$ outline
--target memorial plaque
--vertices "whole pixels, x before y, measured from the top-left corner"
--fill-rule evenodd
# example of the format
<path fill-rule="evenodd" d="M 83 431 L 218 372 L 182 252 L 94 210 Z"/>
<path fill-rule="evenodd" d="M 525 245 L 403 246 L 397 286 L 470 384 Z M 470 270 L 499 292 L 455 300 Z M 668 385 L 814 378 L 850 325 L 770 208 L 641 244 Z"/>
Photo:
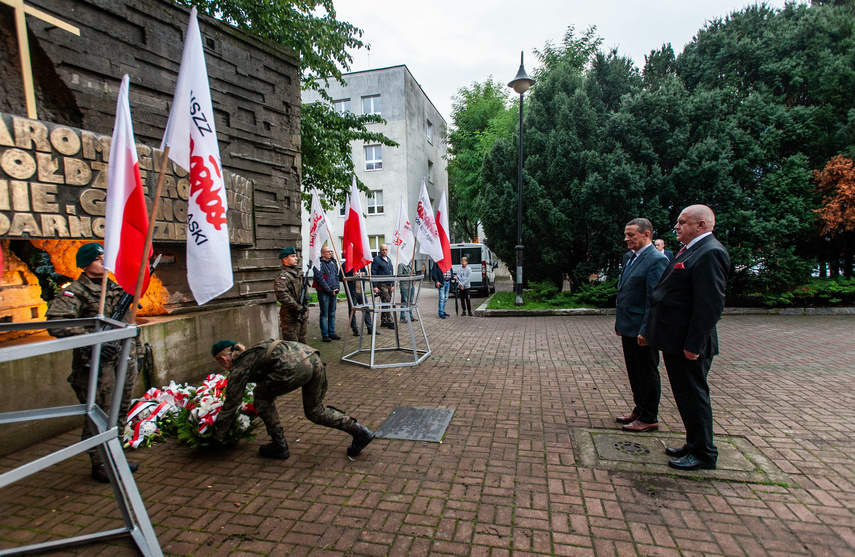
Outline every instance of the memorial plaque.
<path fill-rule="evenodd" d="M 442 409 L 407 407 L 397 407 L 376 431 L 375 435 L 380 438 L 436 442 L 440 442 L 454 413 L 454 409 Z"/>
<path fill-rule="evenodd" d="M 0 113 L 0 238 L 19 239 L 43 238 L 54 239 L 100 240 L 104 238 L 107 174 L 111 137 L 65 126 Z M 191 189 L 187 171 L 170 161 L 167 166 L 158 213 L 155 217 L 154 242 L 185 242 L 188 205 Z M 227 194 L 230 243 L 237 245 L 252 245 L 252 181 L 225 170 L 224 179 Z M 139 166 L 149 213 L 162 157 L 161 151 L 138 143 Z"/>

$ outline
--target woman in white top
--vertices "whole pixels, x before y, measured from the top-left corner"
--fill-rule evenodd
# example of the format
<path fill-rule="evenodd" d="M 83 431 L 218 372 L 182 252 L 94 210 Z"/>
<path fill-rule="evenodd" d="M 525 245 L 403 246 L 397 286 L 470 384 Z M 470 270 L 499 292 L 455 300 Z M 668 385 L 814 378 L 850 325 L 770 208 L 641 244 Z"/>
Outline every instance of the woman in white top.
<path fill-rule="evenodd" d="M 468 265 L 468 259 L 465 257 L 461 257 L 461 268 L 457 275 L 458 285 L 458 296 L 461 300 L 462 310 L 462 316 L 466 316 L 468 310 L 468 315 L 472 316 L 470 296 L 470 290 L 471 284 L 470 280 L 471 274 L 471 269 Z"/>

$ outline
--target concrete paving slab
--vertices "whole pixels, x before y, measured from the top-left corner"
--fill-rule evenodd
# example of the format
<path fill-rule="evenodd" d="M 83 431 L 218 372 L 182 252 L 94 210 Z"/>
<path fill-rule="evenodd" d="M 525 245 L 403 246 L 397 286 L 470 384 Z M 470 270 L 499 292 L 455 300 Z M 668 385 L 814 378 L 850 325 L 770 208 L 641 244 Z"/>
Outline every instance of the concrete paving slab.
<path fill-rule="evenodd" d="M 571 435 L 578 448 L 580 464 L 593 468 L 671 475 L 673 474 L 723 480 L 793 485 L 793 481 L 743 437 L 721 435 L 714 437 L 719 453 L 716 470 L 681 471 L 668 466 L 669 457 L 664 452 L 665 447 L 681 447 L 685 441 L 685 436 L 663 433 L 631 433 L 618 430 L 574 428 Z"/>

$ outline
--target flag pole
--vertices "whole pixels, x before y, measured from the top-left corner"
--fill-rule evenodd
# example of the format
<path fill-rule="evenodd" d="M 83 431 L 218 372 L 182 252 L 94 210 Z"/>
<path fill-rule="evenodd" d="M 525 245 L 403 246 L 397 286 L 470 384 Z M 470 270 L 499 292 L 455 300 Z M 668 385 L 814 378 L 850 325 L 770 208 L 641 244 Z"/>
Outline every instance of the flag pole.
<path fill-rule="evenodd" d="M 170 148 L 168 144 L 163 149 L 161 168 L 160 168 L 153 201 L 152 210 L 141 262 L 129 319 L 129 324 L 135 324 L 139 301 L 142 294 L 142 289 L 145 273 L 151 253 L 153 234 L 157 212 L 159 208 L 161 192 L 167 165 L 169 158 L 168 156 Z"/>
<path fill-rule="evenodd" d="M 101 286 L 101 291 L 99 305 L 98 315 L 103 317 L 104 313 L 106 294 L 106 289 L 108 281 L 108 271 L 104 268 L 104 273 L 102 277 Z"/>

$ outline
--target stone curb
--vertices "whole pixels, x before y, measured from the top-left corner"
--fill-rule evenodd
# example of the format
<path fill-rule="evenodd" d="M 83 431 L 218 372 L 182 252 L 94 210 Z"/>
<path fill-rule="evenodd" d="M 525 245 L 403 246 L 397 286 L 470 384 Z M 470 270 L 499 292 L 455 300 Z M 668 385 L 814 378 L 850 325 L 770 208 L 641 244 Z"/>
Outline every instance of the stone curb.
<path fill-rule="evenodd" d="M 551 316 L 615 315 L 615 309 L 585 308 L 566 308 L 525 310 L 509 309 L 487 309 L 490 297 L 473 311 L 476 317 L 528 317 Z M 774 315 L 797 316 L 844 315 L 855 315 L 855 307 L 803 308 L 724 308 L 723 315 Z"/>

